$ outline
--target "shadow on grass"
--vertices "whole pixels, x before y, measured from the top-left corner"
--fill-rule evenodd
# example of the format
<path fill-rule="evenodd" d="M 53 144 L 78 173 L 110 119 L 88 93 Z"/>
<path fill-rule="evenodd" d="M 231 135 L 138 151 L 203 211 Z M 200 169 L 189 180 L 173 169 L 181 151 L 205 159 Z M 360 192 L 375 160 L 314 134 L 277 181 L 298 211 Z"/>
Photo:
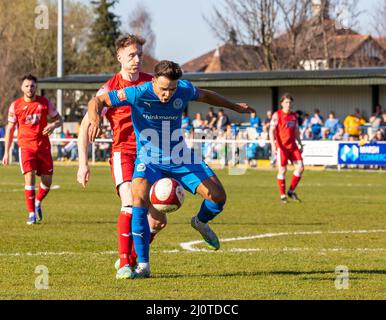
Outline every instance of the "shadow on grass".
<path fill-rule="evenodd" d="M 304 276 L 307 275 L 319 275 L 330 274 L 334 280 L 336 277 L 336 273 L 330 270 L 300 271 L 292 271 L 280 270 L 278 271 L 266 271 L 244 272 L 235 272 L 220 274 L 201 274 L 201 273 L 186 275 L 188 274 L 176 274 L 158 275 L 154 275 L 153 278 L 196 278 L 194 277 L 203 278 L 212 278 L 235 277 L 244 277 L 259 276 L 282 275 Z M 349 270 L 349 274 L 367 275 L 372 274 L 386 275 L 386 270 Z"/>
<path fill-rule="evenodd" d="M 244 226 L 262 226 L 266 225 L 283 226 L 316 226 L 327 225 L 327 223 L 270 223 L 250 222 L 235 222 L 230 223 L 224 222 L 210 222 L 210 225 L 216 225 L 237 226 L 237 225 Z M 188 223 L 177 222 L 170 222 L 170 225 L 185 225 L 190 223 L 186 222 Z"/>

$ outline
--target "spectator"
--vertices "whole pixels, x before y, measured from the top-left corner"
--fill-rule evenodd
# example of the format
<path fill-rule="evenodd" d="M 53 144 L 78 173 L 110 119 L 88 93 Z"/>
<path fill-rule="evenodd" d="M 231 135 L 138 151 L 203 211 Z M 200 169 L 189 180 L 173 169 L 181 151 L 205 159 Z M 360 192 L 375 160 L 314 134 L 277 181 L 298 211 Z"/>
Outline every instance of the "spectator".
<path fill-rule="evenodd" d="M 329 135 L 330 137 L 331 132 L 330 134 L 330 129 L 328 128 L 323 128 L 321 134 L 321 140 L 325 141 L 326 140 L 330 140 Z"/>
<path fill-rule="evenodd" d="M 359 137 L 361 133 L 361 126 L 362 126 L 366 123 L 365 119 L 361 116 L 360 111 L 359 109 L 355 109 L 355 113 L 347 116 L 344 121 L 345 133 L 348 134 L 350 140 L 354 141 L 359 140 Z"/>
<path fill-rule="evenodd" d="M 302 140 L 312 140 L 313 138 L 313 136 L 311 128 L 307 127 L 305 128 L 304 129 L 302 135 Z"/>
<path fill-rule="evenodd" d="M 196 133 L 201 133 L 205 127 L 205 123 L 202 117 L 201 113 L 196 113 L 195 119 L 192 122 L 192 124 L 193 128 Z"/>
<path fill-rule="evenodd" d="M 331 140 L 333 136 L 337 133 L 339 126 L 340 128 L 339 118 L 338 120 L 335 116 L 335 113 L 331 111 L 329 114 L 329 116 L 325 123 L 325 126 L 322 128 L 322 136 L 325 136 L 326 139 L 330 139 Z M 323 131 L 328 131 L 328 133 L 324 132 Z"/>
<path fill-rule="evenodd" d="M 377 105 L 375 109 L 375 113 L 370 117 L 369 122 L 371 126 L 370 129 L 371 130 L 370 135 L 373 133 L 375 134 L 378 129 L 380 128 L 382 120 L 382 107 L 381 105 Z"/>
<path fill-rule="evenodd" d="M 341 125 L 341 127 L 339 127 L 337 131 L 333 137 L 332 136 L 332 140 L 337 141 L 347 140 L 345 138 L 345 134 L 344 129 Z"/>
<path fill-rule="evenodd" d="M 323 124 L 323 118 L 320 114 L 320 110 L 319 109 L 315 109 L 313 117 L 310 120 L 311 129 L 313 137 L 313 140 L 317 140 L 321 138 L 321 131 Z"/>
<path fill-rule="evenodd" d="M 97 160 L 101 161 L 105 161 L 110 157 L 109 152 L 110 148 L 110 144 L 107 142 L 101 142 L 97 144 L 96 156 Z M 101 134 L 100 139 L 108 139 L 108 137 L 106 131 L 105 131 Z"/>
<path fill-rule="evenodd" d="M 268 133 L 269 131 L 269 126 L 272 119 L 272 114 L 273 114 L 271 110 L 268 110 L 266 113 L 266 117 L 263 123 L 267 125 L 268 127 Z"/>
<path fill-rule="evenodd" d="M 303 119 L 301 126 L 303 130 L 304 129 L 307 128 L 311 126 L 310 115 L 307 113 L 305 113 Z"/>
<path fill-rule="evenodd" d="M 210 107 L 207 114 L 205 124 L 207 128 L 212 129 L 214 128 L 217 120 L 217 115 L 214 111 L 213 107 Z"/>
<path fill-rule="evenodd" d="M 383 111 L 382 118 L 380 124 L 380 129 L 386 130 L 386 110 L 384 113 Z"/>
<path fill-rule="evenodd" d="M 57 146 L 57 159 L 58 161 L 62 161 L 64 160 L 63 157 L 63 151 L 62 153 L 63 147 L 67 144 L 63 142 L 59 142 Z M 60 139 L 64 139 L 65 138 L 65 134 L 62 130 L 62 132 L 60 132 L 59 137 Z"/>
<path fill-rule="evenodd" d="M 263 123 L 262 131 L 258 138 L 257 149 L 257 155 L 258 159 L 269 159 L 269 157 L 271 149 L 271 145 L 269 142 L 269 135 L 268 126 L 264 124 Z"/>
<path fill-rule="evenodd" d="M 190 118 L 185 111 L 184 113 L 183 111 L 182 116 L 182 121 L 181 128 L 185 130 L 185 132 L 190 132 L 190 130 L 192 127 L 190 122 Z"/>
<path fill-rule="evenodd" d="M 62 149 L 62 151 L 70 161 L 74 161 L 76 160 L 78 156 L 78 152 L 77 145 L 76 141 L 72 141 L 68 142 L 65 142 L 65 146 Z M 77 137 L 75 137 L 67 130 L 65 135 L 65 139 L 74 139 Z"/>
<path fill-rule="evenodd" d="M 220 130 L 223 131 L 226 129 L 227 125 L 230 125 L 230 122 L 228 116 L 225 114 L 223 109 L 220 109 L 218 113 L 218 118 L 216 124 L 216 129 L 220 131 Z"/>
<path fill-rule="evenodd" d="M 374 139 L 373 137 L 372 142 L 374 142 L 385 141 L 385 137 L 384 132 L 383 130 L 378 130 L 375 134 Z"/>
<path fill-rule="evenodd" d="M 261 133 L 262 131 L 262 126 L 260 118 L 257 116 L 255 112 L 254 112 L 250 114 L 250 126 L 251 128 L 255 128 L 257 133 Z"/>

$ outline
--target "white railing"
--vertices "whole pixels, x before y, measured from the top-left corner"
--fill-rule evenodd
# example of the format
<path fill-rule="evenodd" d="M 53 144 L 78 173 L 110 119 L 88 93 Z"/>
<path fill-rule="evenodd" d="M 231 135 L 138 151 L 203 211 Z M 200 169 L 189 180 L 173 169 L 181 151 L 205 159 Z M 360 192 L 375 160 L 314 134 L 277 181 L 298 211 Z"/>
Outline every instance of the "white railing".
<path fill-rule="evenodd" d="M 245 139 L 235 140 L 229 140 L 221 139 L 186 139 L 186 142 L 189 147 L 194 149 L 197 154 L 201 154 L 202 158 L 206 160 L 208 164 L 215 163 L 219 164 L 223 166 L 247 163 L 252 160 L 257 160 L 264 159 L 271 160 L 270 142 L 266 140 L 249 140 Z M 338 156 L 339 144 L 343 142 L 350 143 L 346 141 L 335 141 L 303 140 L 303 157 L 305 165 L 329 165 L 333 166 L 338 164 Z M 51 138 L 51 148 L 54 160 L 64 160 L 59 158 L 61 157 L 74 161 L 78 159 L 77 139 L 67 139 Z M 94 164 L 103 161 L 108 161 L 112 139 L 97 139 L 94 143 L 90 145 L 88 152 L 90 161 Z M 10 162 L 17 161 L 18 153 L 16 147 L 16 140 L 14 140 L 11 150 Z M 4 148 L 4 139 L 0 139 L 0 157 Z M 72 150 L 66 150 L 66 146 L 71 146 Z M 385 144 L 386 142 L 381 142 L 378 144 Z M 103 149 L 100 148 L 104 144 Z"/>

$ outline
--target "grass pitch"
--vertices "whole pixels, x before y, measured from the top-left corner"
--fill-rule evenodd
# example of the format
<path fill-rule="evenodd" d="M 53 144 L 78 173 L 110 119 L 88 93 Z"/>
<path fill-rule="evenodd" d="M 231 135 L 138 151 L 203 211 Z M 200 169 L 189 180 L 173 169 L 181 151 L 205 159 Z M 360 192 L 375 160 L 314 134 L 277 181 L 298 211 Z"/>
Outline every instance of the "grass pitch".
<path fill-rule="evenodd" d="M 205 252 L 203 243 L 191 244 L 196 240 L 201 240 L 200 235 L 190 227 L 190 220 L 201 204 L 201 197 L 188 195 L 182 208 L 169 216 L 169 223 L 166 229 L 157 236 L 151 247 L 152 279 L 116 281 L 113 264 L 117 258 L 116 223 L 120 207 L 120 200 L 115 194 L 108 167 L 93 167 L 89 187 L 84 190 L 76 182 L 76 167 L 56 167 L 54 182 L 60 188 L 51 192 L 43 204 L 45 220 L 41 225 L 27 226 L 23 190 L 23 182 L 18 167 L 0 168 L 0 271 L 0 299 L 260 299 L 386 299 L 386 174 L 379 172 L 306 172 L 297 192 L 304 203 L 280 204 L 274 171 L 249 171 L 243 176 L 229 176 L 225 170 L 217 172 L 227 191 L 228 201 L 225 210 L 211 225 L 223 241 L 220 252 Z M 49 289 L 41 290 L 35 288 L 35 280 L 41 275 L 35 272 L 36 266 L 46 266 L 49 272 Z M 338 265 L 348 268 L 348 280 L 336 281 L 339 274 L 334 271 Z M 185 242 L 185 249 L 180 246 Z"/>

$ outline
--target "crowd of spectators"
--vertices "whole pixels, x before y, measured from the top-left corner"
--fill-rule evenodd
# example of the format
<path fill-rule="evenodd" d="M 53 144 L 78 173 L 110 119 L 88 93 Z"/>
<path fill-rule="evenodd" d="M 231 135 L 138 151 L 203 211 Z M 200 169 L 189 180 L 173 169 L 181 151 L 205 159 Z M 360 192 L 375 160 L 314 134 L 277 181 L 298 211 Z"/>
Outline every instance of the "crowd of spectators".
<path fill-rule="evenodd" d="M 229 121 L 229 118 L 221 108 L 217 115 L 211 107 L 205 117 L 200 113 L 195 113 L 195 117 L 192 121 L 185 112 L 183 115 L 182 126 L 185 131 L 185 137 L 189 139 L 202 139 L 203 136 L 207 139 L 248 140 L 256 140 L 245 145 L 246 158 L 250 161 L 257 159 L 271 159 L 271 148 L 269 140 L 269 128 L 273 111 L 267 110 L 264 120 L 255 113 L 250 114 L 249 123 L 236 124 Z M 311 116 L 307 113 L 301 111 L 297 111 L 300 134 L 302 140 L 324 140 L 347 141 L 360 141 L 361 143 L 382 141 L 386 141 L 386 109 L 384 112 L 381 106 L 377 106 L 376 111 L 368 120 L 361 114 L 360 110 L 356 109 L 353 113 L 348 115 L 342 120 L 336 117 L 335 113 L 332 111 L 324 118 L 319 109 L 315 109 Z M 221 157 L 224 153 L 223 146 L 219 143 L 204 143 L 202 152 L 204 157 L 214 159 Z M 237 143 L 239 146 L 244 144 Z"/>

